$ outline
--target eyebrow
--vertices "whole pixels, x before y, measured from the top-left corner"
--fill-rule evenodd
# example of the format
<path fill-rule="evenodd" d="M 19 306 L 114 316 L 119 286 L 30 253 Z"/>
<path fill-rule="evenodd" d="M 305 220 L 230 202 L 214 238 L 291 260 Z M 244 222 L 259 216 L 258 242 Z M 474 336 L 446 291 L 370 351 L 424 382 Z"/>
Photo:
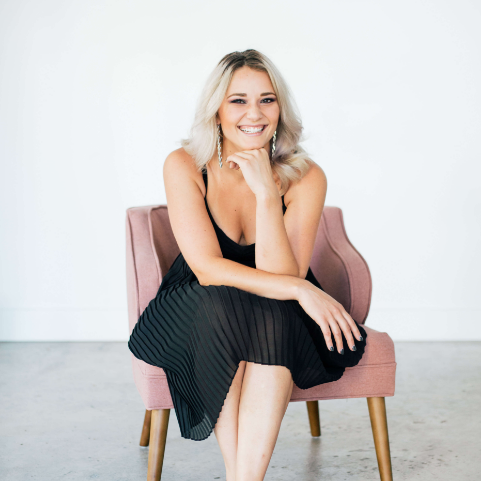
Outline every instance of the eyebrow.
<path fill-rule="evenodd" d="M 232 96 L 238 96 L 245 97 L 248 95 L 245 93 L 234 93 L 230 95 L 226 98 L 230 98 Z M 261 93 L 260 96 L 275 95 L 275 93 L 271 92 L 264 92 L 266 93 Z"/>

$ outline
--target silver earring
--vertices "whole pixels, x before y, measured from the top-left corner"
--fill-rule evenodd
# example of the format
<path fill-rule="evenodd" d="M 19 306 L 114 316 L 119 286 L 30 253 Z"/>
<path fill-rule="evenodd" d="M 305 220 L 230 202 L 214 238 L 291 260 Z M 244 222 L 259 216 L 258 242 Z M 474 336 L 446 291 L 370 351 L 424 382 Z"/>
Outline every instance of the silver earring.
<path fill-rule="evenodd" d="M 222 160 L 221 141 L 220 128 L 220 124 L 218 124 L 217 127 L 218 135 L 217 142 L 217 146 L 218 156 L 220 168 L 222 168 Z"/>
<path fill-rule="evenodd" d="M 271 156 L 273 159 L 275 151 L 276 146 L 275 148 L 276 135 L 276 131 L 275 130 L 273 137 L 272 150 L 272 154 Z"/>

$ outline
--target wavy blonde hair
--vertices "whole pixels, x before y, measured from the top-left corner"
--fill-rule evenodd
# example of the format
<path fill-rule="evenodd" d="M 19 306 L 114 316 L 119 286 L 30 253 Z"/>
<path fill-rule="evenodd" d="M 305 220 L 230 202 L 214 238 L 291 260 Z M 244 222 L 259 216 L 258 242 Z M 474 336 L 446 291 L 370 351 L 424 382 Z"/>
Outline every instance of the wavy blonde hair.
<path fill-rule="evenodd" d="M 233 52 L 224 56 L 210 75 L 204 87 L 199 100 L 189 138 L 181 140 L 181 144 L 187 153 L 192 156 L 199 171 L 211 160 L 216 151 L 217 133 L 216 114 L 223 101 L 232 78 L 235 71 L 242 67 L 246 66 L 254 70 L 266 72 L 269 76 L 280 107 L 280 116 L 277 128 L 275 154 L 271 160 L 272 168 L 281 182 L 281 196 L 287 191 L 291 182 L 301 179 L 308 170 L 311 160 L 304 149 L 299 145 L 303 129 L 299 114 L 288 85 L 274 64 L 263 54 L 253 49 L 249 49 L 242 52 Z"/>

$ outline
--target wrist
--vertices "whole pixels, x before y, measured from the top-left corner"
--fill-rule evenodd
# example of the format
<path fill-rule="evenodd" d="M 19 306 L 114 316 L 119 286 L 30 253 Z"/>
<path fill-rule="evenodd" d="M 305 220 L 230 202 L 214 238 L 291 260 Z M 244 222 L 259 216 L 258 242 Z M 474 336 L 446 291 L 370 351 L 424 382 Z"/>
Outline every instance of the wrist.
<path fill-rule="evenodd" d="M 295 300 L 299 301 L 300 296 L 304 288 L 305 282 L 309 282 L 304 279 L 297 277 L 293 276 L 289 276 L 291 280 L 291 298 Z"/>
<path fill-rule="evenodd" d="M 261 192 L 255 194 L 257 204 L 269 204 L 278 202 L 280 199 L 279 193 L 277 189 L 276 187 L 276 189 L 264 190 Z"/>

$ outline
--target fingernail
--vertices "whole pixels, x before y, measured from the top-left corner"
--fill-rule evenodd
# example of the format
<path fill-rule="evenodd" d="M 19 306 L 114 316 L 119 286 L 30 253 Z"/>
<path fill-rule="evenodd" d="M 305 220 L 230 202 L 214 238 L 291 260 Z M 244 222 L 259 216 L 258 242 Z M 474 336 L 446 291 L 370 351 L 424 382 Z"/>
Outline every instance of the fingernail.
<path fill-rule="evenodd" d="M 354 344 L 352 347 L 352 351 L 356 351 L 357 349 L 357 348 Z"/>
<path fill-rule="evenodd" d="M 344 354 L 344 348 L 342 348 L 340 352 L 340 354 Z"/>
<path fill-rule="evenodd" d="M 329 349 L 330 351 L 334 351 L 334 347 L 332 345 Z"/>
<path fill-rule="evenodd" d="M 363 339 L 364 339 L 362 335 L 359 337 L 360 342 L 361 341 L 363 341 Z"/>

